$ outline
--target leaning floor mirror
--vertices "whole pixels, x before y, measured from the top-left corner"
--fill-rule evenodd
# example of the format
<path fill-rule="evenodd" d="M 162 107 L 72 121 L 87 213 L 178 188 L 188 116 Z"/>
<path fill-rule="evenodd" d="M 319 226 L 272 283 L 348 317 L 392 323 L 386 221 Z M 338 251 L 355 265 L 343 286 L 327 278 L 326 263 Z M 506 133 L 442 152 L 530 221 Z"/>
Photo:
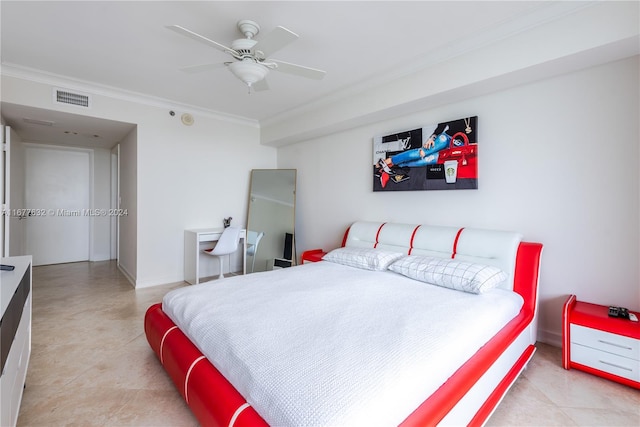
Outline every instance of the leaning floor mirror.
<path fill-rule="evenodd" d="M 251 173 L 247 229 L 247 273 L 256 272 L 288 267 L 296 264 L 295 239 L 294 227 L 295 223 L 296 177 L 296 169 L 254 169 Z"/>

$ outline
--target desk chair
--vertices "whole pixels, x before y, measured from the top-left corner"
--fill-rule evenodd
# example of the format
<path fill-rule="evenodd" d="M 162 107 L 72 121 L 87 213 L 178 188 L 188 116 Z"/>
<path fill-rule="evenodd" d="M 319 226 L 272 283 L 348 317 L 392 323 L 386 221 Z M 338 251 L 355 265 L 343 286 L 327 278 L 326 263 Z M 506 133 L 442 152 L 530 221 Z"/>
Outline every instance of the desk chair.
<path fill-rule="evenodd" d="M 251 272 L 254 272 L 255 258 L 259 243 L 265 233 L 263 232 L 259 232 L 248 230 L 247 233 L 247 247 L 246 254 L 247 256 L 252 255 L 252 261 Z"/>
<path fill-rule="evenodd" d="M 224 230 L 214 248 L 210 250 L 204 250 L 203 253 L 213 256 L 218 257 L 219 261 L 219 267 L 220 267 L 218 279 L 224 279 L 223 268 L 223 258 L 227 255 L 229 255 L 237 250 L 239 243 L 239 238 L 241 229 L 237 227 L 226 227 Z"/>

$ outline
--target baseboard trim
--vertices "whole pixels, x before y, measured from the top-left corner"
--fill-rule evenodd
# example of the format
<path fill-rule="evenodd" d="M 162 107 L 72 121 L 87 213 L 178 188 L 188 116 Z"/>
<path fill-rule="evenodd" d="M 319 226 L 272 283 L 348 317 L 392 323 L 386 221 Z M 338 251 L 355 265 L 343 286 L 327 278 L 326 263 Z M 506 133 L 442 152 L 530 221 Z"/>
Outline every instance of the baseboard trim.
<path fill-rule="evenodd" d="M 542 330 L 538 329 L 537 339 L 538 341 L 551 345 L 555 347 L 562 347 L 562 334 L 560 333 L 546 330 Z"/>
<path fill-rule="evenodd" d="M 134 288 L 136 287 L 136 281 L 134 277 L 127 271 L 125 267 L 123 267 L 118 261 L 117 267 L 122 273 Z"/>

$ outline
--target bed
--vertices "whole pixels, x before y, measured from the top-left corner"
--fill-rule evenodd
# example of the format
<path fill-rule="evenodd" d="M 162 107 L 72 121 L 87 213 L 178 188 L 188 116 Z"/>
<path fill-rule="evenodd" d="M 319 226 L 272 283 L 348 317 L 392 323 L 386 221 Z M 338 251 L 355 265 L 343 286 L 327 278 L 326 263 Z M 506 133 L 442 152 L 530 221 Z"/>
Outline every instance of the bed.
<path fill-rule="evenodd" d="M 146 311 L 144 332 L 153 351 L 200 423 L 205 426 L 324 425 L 483 425 L 535 352 L 538 276 L 542 244 L 522 241 L 522 235 L 513 232 L 413 224 L 382 223 L 361 221 L 353 223 L 345 233 L 341 247 L 326 253 L 320 249 L 303 253 L 303 265 L 173 290 Z"/>

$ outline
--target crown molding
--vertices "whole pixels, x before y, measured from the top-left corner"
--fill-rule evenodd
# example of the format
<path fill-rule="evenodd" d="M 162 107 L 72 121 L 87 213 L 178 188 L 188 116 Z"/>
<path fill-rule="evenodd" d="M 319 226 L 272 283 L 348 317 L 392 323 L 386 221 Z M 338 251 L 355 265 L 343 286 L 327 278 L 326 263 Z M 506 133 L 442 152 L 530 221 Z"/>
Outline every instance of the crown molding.
<path fill-rule="evenodd" d="M 476 50 L 489 47 L 496 43 L 553 21 L 558 20 L 599 3 L 599 1 L 575 1 L 543 2 L 528 13 L 516 19 L 512 19 L 474 35 L 445 45 L 422 56 L 413 58 L 409 65 L 400 67 L 393 67 L 388 70 L 381 72 L 359 83 L 335 91 L 313 102 L 308 102 L 260 121 L 261 128 L 279 124 L 321 108 L 326 108 L 333 104 L 340 102 L 389 83 L 403 78 Z"/>
<path fill-rule="evenodd" d="M 0 63 L 0 76 L 6 76 L 43 84 L 75 90 L 88 94 L 102 96 L 148 106 L 172 110 L 176 109 L 187 110 L 192 113 L 218 120 L 239 124 L 256 128 L 260 127 L 259 122 L 253 119 L 215 111 L 162 98 L 83 80 L 9 63 L 4 62 Z"/>

